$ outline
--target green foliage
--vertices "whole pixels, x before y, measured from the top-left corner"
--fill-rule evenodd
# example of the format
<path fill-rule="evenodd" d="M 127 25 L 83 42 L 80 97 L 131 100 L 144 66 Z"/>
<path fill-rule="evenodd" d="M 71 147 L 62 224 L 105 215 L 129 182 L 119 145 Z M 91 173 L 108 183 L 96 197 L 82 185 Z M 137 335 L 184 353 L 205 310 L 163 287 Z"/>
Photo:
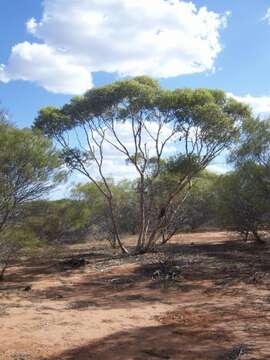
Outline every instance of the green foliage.
<path fill-rule="evenodd" d="M 20 206 L 28 201 L 31 201 L 42 196 L 52 188 L 53 183 L 60 180 L 61 171 L 58 171 L 60 164 L 58 154 L 55 150 L 50 140 L 45 138 L 40 134 L 27 129 L 18 129 L 8 124 L 2 123 L 0 126 L 0 230 L 8 220 L 13 218 L 19 210 Z"/>
<path fill-rule="evenodd" d="M 0 121 L 0 255 L 0 266 L 2 270 L 0 275 L 1 279 L 11 259 L 23 248 L 35 243 L 36 238 L 32 232 L 21 225 L 19 219 L 23 214 L 23 208 L 25 204 L 41 197 L 45 195 L 56 183 L 62 179 L 62 173 L 59 168 L 61 164 L 58 154 L 51 141 L 37 132 L 36 133 L 28 129 L 19 129 L 11 125 L 6 121 Z"/>
<path fill-rule="evenodd" d="M 64 200 L 52 201 L 36 201 L 29 204 L 24 208 L 24 217 L 23 222 L 26 229 L 34 233 L 36 237 L 40 239 L 43 242 L 50 244 L 57 244 L 63 242 L 67 242 L 71 239 L 75 242 L 77 237 L 81 237 L 87 228 L 89 221 L 89 209 L 81 202 L 74 200 L 70 200 L 62 199 Z"/>
<path fill-rule="evenodd" d="M 31 230 L 26 228 L 25 226 L 16 224 L 12 226 L 8 226 L 3 229 L 0 234 L 0 281 L 4 280 L 4 274 L 7 268 L 11 262 L 16 260 L 22 250 L 27 251 L 31 251 L 40 245 L 40 243 L 38 239 L 35 235 Z"/>
<path fill-rule="evenodd" d="M 57 153 L 52 145 L 51 141 L 45 138 L 41 134 L 35 133 L 27 129 L 18 129 L 12 126 L 5 124 L 0 124 L 0 150 L 1 178 L 13 171 L 19 176 L 30 181 L 48 181 L 48 178 L 55 169 L 60 165 Z"/>
<path fill-rule="evenodd" d="M 253 163 L 245 163 L 242 167 L 231 173 L 223 176 L 219 179 L 216 190 L 216 196 L 217 212 L 219 215 L 221 224 L 226 227 L 236 230 L 243 234 L 247 235 L 249 232 L 255 234 L 266 225 L 269 225 L 269 218 L 270 210 L 269 201 L 263 188 L 260 179 L 262 175 L 263 168 L 260 166 Z"/>
<path fill-rule="evenodd" d="M 135 233 L 138 225 L 137 220 L 137 214 L 138 208 L 137 197 L 133 183 L 126 180 L 119 182 L 118 184 L 114 183 L 112 179 L 107 179 L 112 191 L 114 208 L 119 228 L 120 233 Z M 111 232 L 114 231 L 109 227 L 111 226 L 109 221 L 110 215 L 110 211 L 106 202 L 105 202 L 102 194 L 94 183 L 87 183 L 76 187 L 73 191 L 73 196 L 82 202 L 88 213 L 90 226 L 90 230 L 95 233 L 100 232 L 101 238 L 106 231 L 108 236 L 112 236 Z M 101 182 L 99 185 L 102 187 L 104 186 Z"/>
<path fill-rule="evenodd" d="M 64 115 L 61 111 L 53 107 L 47 107 L 42 109 L 41 109 L 39 113 L 39 125 L 35 128 L 42 130 L 43 133 L 50 136 L 60 133 L 67 129 L 69 129 L 72 125 L 70 122 L 68 117 Z M 50 121 L 53 117 L 54 121 L 52 122 Z"/>
<path fill-rule="evenodd" d="M 258 231 L 262 228 L 269 228 L 270 222 L 270 147 L 270 120 L 250 117 L 242 122 L 241 141 L 234 149 L 230 157 L 230 161 L 236 165 L 236 171 L 222 180 L 222 187 L 220 193 L 221 200 L 220 205 L 221 212 L 225 221 L 233 226 L 239 231 L 247 236 L 249 232 L 252 232 L 257 240 L 259 240 Z"/>
<path fill-rule="evenodd" d="M 88 121 L 98 122 L 99 126 L 106 126 L 106 122 L 114 120 L 119 121 L 130 121 L 131 115 L 138 121 L 157 121 L 158 112 L 170 126 L 177 128 L 179 136 L 179 141 L 189 143 L 193 137 L 194 145 L 192 150 L 190 146 L 188 152 L 199 157 L 203 164 L 213 158 L 216 154 L 235 140 L 239 133 L 237 123 L 250 115 L 249 108 L 226 96 L 224 92 L 217 90 L 200 89 L 196 90 L 187 89 L 167 90 L 162 89 L 156 81 L 144 76 L 118 82 L 88 91 L 84 96 L 74 98 L 61 109 L 51 108 L 42 109 L 35 121 L 34 126 L 50 136 L 55 136 L 58 140 L 67 131 L 90 122 Z M 206 152 L 211 149 L 211 154 Z"/>
<path fill-rule="evenodd" d="M 216 189 L 216 184 L 219 178 L 219 176 L 213 173 L 205 171 L 192 181 L 193 183 L 188 196 L 185 202 L 184 202 L 181 214 L 182 228 L 186 228 L 191 230 L 195 230 L 201 227 L 215 227 L 218 225 L 218 221 L 216 213 L 216 209 L 214 201 L 214 197 Z"/>
<path fill-rule="evenodd" d="M 250 117 L 250 108 L 227 96 L 223 91 L 204 89 L 178 89 L 174 90 L 162 89 L 157 81 L 145 76 L 141 76 L 133 79 L 120 81 L 98 88 L 91 89 L 83 96 L 74 98 L 60 109 L 50 108 L 41 110 L 33 126 L 56 140 L 61 147 L 63 158 L 70 169 L 78 171 L 89 179 L 105 198 L 107 205 L 102 210 L 97 206 L 96 213 L 101 212 L 111 219 L 111 230 L 123 253 L 128 251 L 122 246 L 118 231 L 124 227 L 121 209 L 125 209 L 126 213 L 132 209 L 125 192 L 112 182 L 108 182 L 104 175 L 104 147 L 109 144 L 134 167 L 139 179 L 133 192 L 129 192 L 136 201 L 138 224 L 138 252 L 154 246 L 161 232 L 164 240 L 164 228 L 168 229 L 169 223 L 176 223 L 176 215 L 185 198 L 191 182 L 220 152 L 234 143 L 239 138 L 239 126 L 245 119 Z M 134 154 L 127 148 L 121 138 L 121 127 L 116 125 L 126 122 L 130 124 Z M 178 153 L 166 164 L 166 147 L 173 139 Z M 147 133 L 155 145 L 150 149 L 144 138 Z M 154 122 L 158 130 L 154 136 L 150 129 Z M 161 134 L 165 131 L 169 134 L 165 141 Z M 95 164 L 95 170 L 89 166 Z M 97 204 L 102 203 L 98 197 Z M 125 208 L 122 203 L 129 204 Z"/>
<path fill-rule="evenodd" d="M 270 119 L 263 120 L 259 118 L 254 119 L 250 117 L 243 122 L 241 136 L 241 141 L 232 154 L 230 160 L 234 162 L 239 166 L 247 161 L 252 161 L 258 164 L 265 166 L 270 166 Z"/>
<path fill-rule="evenodd" d="M 194 174 L 198 173 L 201 169 L 200 159 L 199 156 L 195 155 L 188 156 L 180 155 L 181 156 L 170 157 L 166 163 L 166 169 L 168 173 L 176 175 L 179 177 L 184 177 L 189 175 L 190 174 Z"/>
<path fill-rule="evenodd" d="M 1 241 L 9 242 L 13 244 L 13 246 L 17 247 L 18 249 L 31 250 L 42 245 L 42 243 L 33 230 L 33 229 L 28 228 L 25 223 L 21 224 L 15 224 L 14 226 L 6 228 L 1 235 Z"/>

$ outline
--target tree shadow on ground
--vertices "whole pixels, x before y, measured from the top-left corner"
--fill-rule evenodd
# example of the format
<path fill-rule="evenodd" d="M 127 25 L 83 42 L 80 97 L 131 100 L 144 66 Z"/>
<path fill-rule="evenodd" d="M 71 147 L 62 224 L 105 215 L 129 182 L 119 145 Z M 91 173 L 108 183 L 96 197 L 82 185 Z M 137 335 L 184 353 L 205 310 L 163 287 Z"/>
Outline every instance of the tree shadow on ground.
<path fill-rule="evenodd" d="M 70 302 L 70 308 L 75 307 L 77 301 L 81 302 L 90 297 L 97 307 L 109 308 L 116 307 L 138 306 L 143 302 L 166 302 L 171 297 L 156 290 L 163 290 L 163 283 L 159 280 L 153 281 L 152 276 L 155 270 L 159 268 L 159 262 L 145 262 L 145 256 L 134 259 L 116 257 L 112 260 L 130 262 L 135 261 L 132 269 L 124 268 L 115 272 L 108 271 L 94 274 L 85 273 L 85 268 L 65 271 L 60 271 L 57 264 L 53 264 L 47 259 L 40 263 L 27 262 L 24 268 L 20 268 L 15 274 L 10 276 L 8 286 L 12 289 L 17 289 L 23 285 L 18 285 L 18 278 L 21 283 L 30 282 L 34 285 L 37 280 L 56 273 L 61 273 L 61 278 L 65 279 L 63 284 L 31 292 L 28 297 L 35 301 L 42 299 L 62 300 Z M 172 266 L 177 266 L 180 270 L 180 280 L 169 282 L 169 290 L 175 290 L 179 295 L 191 292 L 227 292 L 230 296 L 230 286 L 235 286 L 244 283 L 264 286 L 264 282 L 270 283 L 270 278 L 253 276 L 270 270 L 270 246 L 259 246 L 253 243 L 245 243 L 238 239 L 216 243 L 206 243 L 188 244 L 174 243 L 168 244 L 161 249 L 162 254 L 173 256 Z M 103 264 L 112 259 L 110 253 L 104 252 L 95 253 L 91 252 L 84 252 L 77 255 L 89 261 L 86 266 Z M 71 280 L 74 274 L 80 274 L 82 280 L 77 283 Z M 144 294 L 146 288 L 148 293 Z M 87 300 L 85 306 L 87 307 Z"/>
<path fill-rule="evenodd" d="M 206 242 L 187 244 L 172 242 L 161 249 L 161 253 L 172 258 L 171 265 L 180 268 L 180 278 L 170 282 L 168 291 L 162 291 L 162 281 L 153 279 L 153 273 L 161 265 L 156 260 L 157 252 L 152 259 L 151 255 L 123 258 L 118 265 L 125 264 L 129 266 L 107 266 L 111 260 L 110 254 L 105 252 L 88 265 L 105 264 L 105 271 L 87 271 L 88 267 L 82 269 L 61 273 L 62 283 L 39 290 L 35 288 L 35 283 L 38 279 L 54 273 L 47 260 L 40 264 L 40 271 L 37 263 L 26 268 L 25 276 L 31 276 L 32 271 L 33 290 L 27 294 L 29 301 L 38 302 L 43 299 L 59 300 L 64 303 L 56 311 L 83 311 L 90 308 L 104 310 L 138 307 L 162 303 L 177 305 L 176 313 L 168 314 L 166 319 L 159 321 L 159 326 L 145 327 L 118 332 L 100 340 L 65 352 L 46 360 L 97 359 L 133 360 L 156 359 L 221 359 L 221 355 L 227 350 L 247 339 L 247 343 L 257 347 L 256 342 L 266 342 L 270 334 L 267 315 L 269 311 L 270 297 L 266 299 L 267 293 L 258 294 L 258 286 L 269 289 L 268 279 L 256 278 L 256 273 L 267 272 L 270 268 L 270 250 L 268 245 L 260 246 L 235 239 L 217 243 Z M 198 319 L 194 322 L 189 321 L 184 327 L 182 317 L 178 318 L 177 310 L 181 315 L 185 310 Z M 237 332 L 244 333 L 244 337 L 235 337 Z M 18 273 L 17 278 L 13 280 L 13 285 L 18 284 Z M 86 252 L 78 255 L 88 256 Z"/>
<path fill-rule="evenodd" d="M 238 239 L 217 243 L 209 243 L 187 244 L 175 243 L 167 244 L 161 251 L 167 254 L 175 256 L 175 264 L 182 268 L 181 272 L 186 279 L 192 281 L 210 280 L 216 283 L 216 285 L 223 285 L 232 280 L 234 285 L 241 282 L 248 283 L 260 281 L 252 276 L 257 273 L 270 273 L 270 244 L 260 245 L 253 243 L 246 243 Z M 151 267 L 143 266 L 137 270 L 143 274 L 147 274 L 147 268 L 151 271 Z M 191 261 L 187 262 L 187 266 L 183 266 L 183 258 L 191 258 Z"/>
<path fill-rule="evenodd" d="M 74 273 L 74 271 L 84 271 L 84 267 L 95 266 L 102 266 L 102 264 L 106 264 L 108 260 L 113 261 L 117 261 L 122 258 L 120 255 L 116 255 L 109 251 L 104 251 L 102 249 L 98 251 L 82 252 L 77 251 L 72 253 L 71 251 L 57 254 L 53 256 L 50 254 L 45 254 L 42 256 L 32 257 L 28 257 L 12 263 L 8 268 L 3 281 L 0 282 L 0 291 L 13 290 L 17 290 L 25 286 L 24 283 L 34 283 L 46 277 L 53 276 L 56 274 L 61 274 L 61 277 L 70 278 Z M 64 265 L 64 262 L 74 258 L 83 259 L 85 266 L 75 268 L 69 267 Z"/>
<path fill-rule="evenodd" d="M 126 360 L 130 359 L 135 360 L 169 359 L 186 360 L 214 360 L 221 359 L 221 356 L 234 345 L 233 338 L 223 331 L 197 330 L 196 329 L 183 331 L 179 326 L 173 324 L 171 325 L 164 325 L 139 328 L 115 333 L 100 340 L 83 346 L 66 351 L 54 357 L 47 358 L 46 360 L 88 360 L 92 359 L 99 360 Z"/>
<path fill-rule="evenodd" d="M 35 302 L 39 301 L 43 299 L 55 301 L 56 300 L 65 303 L 65 309 L 78 309 L 82 310 L 90 307 L 95 308 L 110 309 L 138 307 L 145 303 L 161 303 L 168 299 L 155 291 L 144 291 L 149 287 L 146 283 L 148 282 L 138 274 L 134 274 L 131 270 L 126 273 L 115 274 L 81 274 L 82 280 L 77 283 L 69 283 L 65 279 L 65 284 L 61 285 L 51 286 L 44 289 L 34 289 L 27 295 L 29 300 Z"/>

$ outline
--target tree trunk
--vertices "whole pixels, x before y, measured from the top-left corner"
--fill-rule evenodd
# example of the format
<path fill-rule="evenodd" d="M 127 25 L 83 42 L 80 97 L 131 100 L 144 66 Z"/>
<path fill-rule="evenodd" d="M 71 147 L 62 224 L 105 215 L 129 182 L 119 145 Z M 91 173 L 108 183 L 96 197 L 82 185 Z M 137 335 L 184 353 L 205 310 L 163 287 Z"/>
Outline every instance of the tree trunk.
<path fill-rule="evenodd" d="M 109 235 L 107 240 L 108 240 L 112 249 L 116 249 L 117 245 L 116 247 L 117 244 L 116 237 L 114 233 L 113 233 L 111 238 L 110 233 Z"/>
<path fill-rule="evenodd" d="M 140 221 L 139 234 L 135 252 L 141 252 L 141 251 L 144 246 L 146 233 L 145 234 L 146 227 L 145 229 L 146 224 L 145 219 L 145 201 L 144 190 L 145 192 L 144 183 L 144 177 L 145 176 L 141 175 L 140 182 L 140 189 L 139 187 L 140 195 Z"/>
<path fill-rule="evenodd" d="M 0 273 L 0 282 L 4 280 L 4 275 L 6 270 L 8 266 L 8 262 L 6 262 L 3 266 Z"/>
<path fill-rule="evenodd" d="M 247 242 L 248 240 L 249 235 L 249 231 L 245 231 L 244 234 L 244 241 Z"/>
<path fill-rule="evenodd" d="M 263 245 L 261 244 L 265 244 L 265 241 L 262 239 L 261 238 L 258 233 L 257 230 L 254 230 L 253 233 L 254 238 L 257 243 Z"/>
<path fill-rule="evenodd" d="M 122 243 L 121 239 L 120 238 L 114 213 L 113 209 L 112 198 L 108 198 L 109 208 L 112 225 L 114 234 L 114 237 L 120 248 L 122 253 L 125 254 L 129 254 L 128 250 L 125 247 Z"/>

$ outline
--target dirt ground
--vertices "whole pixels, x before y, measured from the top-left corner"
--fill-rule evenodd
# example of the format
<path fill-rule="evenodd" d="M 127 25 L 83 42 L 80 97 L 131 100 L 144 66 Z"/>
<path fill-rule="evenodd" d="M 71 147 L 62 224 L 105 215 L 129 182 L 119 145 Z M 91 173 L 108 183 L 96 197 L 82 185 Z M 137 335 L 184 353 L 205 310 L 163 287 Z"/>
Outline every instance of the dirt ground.
<path fill-rule="evenodd" d="M 164 247 L 163 252 L 180 270 L 176 277 L 165 284 L 160 278 L 153 279 L 153 273 L 159 269 L 160 254 L 147 255 L 129 258 L 121 258 L 115 254 L 104 244 L 86 244 L 69 246 L 62 250 L 46 251 L 36 255 L 34 259 L 25 259 L 8 270 L 5 282 L 0 284 L 0 360 L 104 360 L 185 359 L 200 360 L 237 359 L 228 354 L 243 343 L 247 349 L 241 359 L 270 359 L 270 245 L 260 246 L 253 243 L 244 243 L 234 235 L 220 232 L 177 235 L 172 242 Z M 62 262 L 73 254 L 86 260 L 86 266 L 76 269 L 65 268 Z"/>

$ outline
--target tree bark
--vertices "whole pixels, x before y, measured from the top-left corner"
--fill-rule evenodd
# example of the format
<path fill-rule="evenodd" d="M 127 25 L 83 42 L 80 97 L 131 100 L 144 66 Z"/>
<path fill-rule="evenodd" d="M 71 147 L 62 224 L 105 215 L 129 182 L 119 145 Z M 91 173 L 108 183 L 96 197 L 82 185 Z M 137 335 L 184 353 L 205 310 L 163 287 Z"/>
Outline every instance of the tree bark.
<path fill-rule="evenodd" d="M 257 243 L 261 245 L 265 244 L 265 242 L 259 235 L 256 229 L 255 231 L 254 229 L 253 234 L 254 238 Z"/>
<path fill-rule="evenodd" d="M 127 255 L 128 254 L 130 253 L 128 251 L 122 243 L 121 239 L 120 238 L 119 234 L 115 217 L 113 209 L 112 198 L 110 197 L 109 196 L 108 201 L 110 214 L 113 230 L 115 238 L 120 248 L 122 253 Z"/>

